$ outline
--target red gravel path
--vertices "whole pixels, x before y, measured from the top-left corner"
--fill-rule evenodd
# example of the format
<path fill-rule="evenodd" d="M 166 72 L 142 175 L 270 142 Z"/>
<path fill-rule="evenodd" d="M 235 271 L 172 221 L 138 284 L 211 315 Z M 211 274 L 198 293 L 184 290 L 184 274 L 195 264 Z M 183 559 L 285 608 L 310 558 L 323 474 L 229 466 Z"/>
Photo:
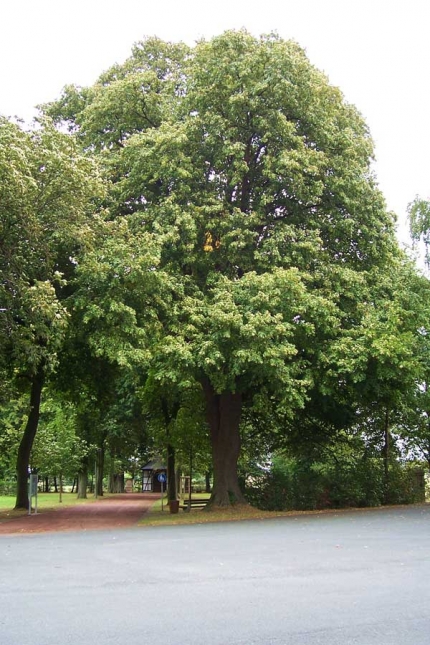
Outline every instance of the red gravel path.
<path fill-rule="evenodd" d="M 53 510 L 39 511 L 37 515 L 26 515 L 0 523 L 0 534 L 13 534 L 70 531 L 81 531 L 110 528 L 129 527 L 135 526 L 144 514 L 161 495 L 154 493 L 128 493 L 100 499 L 91 503 L 62 508 L 58 507 Z"/>

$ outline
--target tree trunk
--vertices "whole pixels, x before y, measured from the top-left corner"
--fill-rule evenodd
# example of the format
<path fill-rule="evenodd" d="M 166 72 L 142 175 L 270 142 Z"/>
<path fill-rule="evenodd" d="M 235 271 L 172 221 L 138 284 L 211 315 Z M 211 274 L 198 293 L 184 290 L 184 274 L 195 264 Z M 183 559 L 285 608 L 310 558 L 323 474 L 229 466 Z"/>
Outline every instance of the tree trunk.
<path fill-rule="evenodd" d="M 240 452 L 241 443 L 239 430 L 242 405 L 242 397 L 240 393 L 225 392 L 217 394 L 208 380 L 203 383 L 206 400 L 206 414 L 210 430 L 213 464 L 213 487 L 209 506 L 229 506 L 236 503 L 247 503 L 238 484 L 237 464 Z"/>
<path fill-rule="evenodd" d="M 189 502 L 190 502 L 189 506 L 189 510 L 191 510 L 192 491 L 193 471 L 193 451 L 192 446 L 190 446 L 189 453 Z"/>
<path fill-rule="evenodd" d="M 124 473 L 110 473 L 109 478 L 109 493 L 124 493 L 125 487 Z"/>
<path fill-rule="evenodd" d="M 15 508 L 19 509 L 23 508 L 28 510 L 29 505 L 28 492 L 28 470 L 31 451 L 36 434 L 40 415 L 40 405 L 44 379 L 43 369 L 39 368 L 37 372 L 32 378 L 31 382 L 30 403 L 30 409 L 26 426 L 19 446 L 16 466 L 17 478 L 17 491 Z"/>
<path fill-rule="evenodd" d="M 389 421 L 389 413 L 387 408 L 385 412 L 384 427 L 384 445 L 383 449 L 384 471 L 384 500 L 385 504 L 388 504 L 390 500 L 389 481 L 389 462 L 390 444 Z"/>
<path fill-rule="evenodd" d="M 77 499 L 87 499 L 88 475 L 88 462 L 86 457 L 82 463 L 81 469 L 78 473 L 77 484 Z"/>
<path fill-rule="evenodd" d="M 168 497 L 168 501 L 173 501 L 177 499 L 177 492 L 175 470 L 175 451 L 174 447 L 170 444 L 168 444 L 167 449 L 167 465 Z"/>
<path fill-rule="evenodd" d="M 211 473 L 210 471 L 206 471 L 205 474 L 205 492 L 207 493 L 211 493 Z"/>
<path fill-rule="evenodd" d="M 173 409 L 169 410 L 169 406 L 167 401 L 163 396 L 161 403 L 166 430 L 167 448 L 167 497 L 168 501 L 173 501 L 177 499 L 177 491 L 175 473 L 175 449 L 169 440 L 171 420 L 178 418 L 179 406 L 174 404 Z"/>
<path fill-rule="evenodd" d="M 181 478 L 182 470 L 180 466 L 178 466 L 175 473 L 175 481 L 177 496 L 179 495 L 180 497 L 181 493 Z"/>
<path fill-rule="evenodd" d="M 97 449 L 96 456 L 96 465 L 97 463 L 96 472 L 96 480 L 95 484 L 96 486 L 97 498 L 103 496 L 103 489 L 104 467 L 104 448 L 102 447 Z"/>
<path fill-rule="evenodd" d="M 58 489 L 57 478 L 55 475 L 53 479 L 54 491 L 56 493 L 58 493 Z"/>

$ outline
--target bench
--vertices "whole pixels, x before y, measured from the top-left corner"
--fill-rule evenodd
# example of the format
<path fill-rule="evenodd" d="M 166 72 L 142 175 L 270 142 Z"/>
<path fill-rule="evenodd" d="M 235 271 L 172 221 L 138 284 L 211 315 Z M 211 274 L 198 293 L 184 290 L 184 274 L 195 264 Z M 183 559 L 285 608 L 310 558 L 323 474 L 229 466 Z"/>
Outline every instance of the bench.
<path fill-rule="evenodd" d="M 180 504 L 180 508 L 181 508 L 186 512 L 190 512 L 191 508 L 204 508 L 207 504 L 208 503 L 210 498 L 205 498 L 207 499 L 186 499 Z"/>

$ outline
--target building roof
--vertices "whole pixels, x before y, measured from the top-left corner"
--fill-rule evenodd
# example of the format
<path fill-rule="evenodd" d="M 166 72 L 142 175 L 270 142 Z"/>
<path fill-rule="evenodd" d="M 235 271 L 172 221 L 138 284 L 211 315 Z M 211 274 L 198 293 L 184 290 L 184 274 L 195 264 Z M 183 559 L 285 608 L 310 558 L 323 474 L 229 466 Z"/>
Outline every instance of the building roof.
<path fill-rule="evenodd" d="M 156 458 L 152 460 L 151 460 L 144 466 L 143 466 L 142 470 L 156 471 L 161 470 L 166 470 L 166 465 L 162 462 L 161 458 Z"/>

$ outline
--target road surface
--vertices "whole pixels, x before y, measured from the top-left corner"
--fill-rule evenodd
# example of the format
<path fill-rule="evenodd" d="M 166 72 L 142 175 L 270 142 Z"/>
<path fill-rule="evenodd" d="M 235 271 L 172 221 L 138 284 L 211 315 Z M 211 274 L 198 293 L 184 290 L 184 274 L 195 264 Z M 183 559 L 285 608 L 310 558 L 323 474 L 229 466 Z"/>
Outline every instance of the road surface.
<path fill-rule="evenodd" d="M 96 531 L 0 536 L 0 643 L 7 645 L 244 645 L 430 645 L 430 505 L 414 507 L 296 516 L 270 520 L 184 526 L 136 528 Z"/>

